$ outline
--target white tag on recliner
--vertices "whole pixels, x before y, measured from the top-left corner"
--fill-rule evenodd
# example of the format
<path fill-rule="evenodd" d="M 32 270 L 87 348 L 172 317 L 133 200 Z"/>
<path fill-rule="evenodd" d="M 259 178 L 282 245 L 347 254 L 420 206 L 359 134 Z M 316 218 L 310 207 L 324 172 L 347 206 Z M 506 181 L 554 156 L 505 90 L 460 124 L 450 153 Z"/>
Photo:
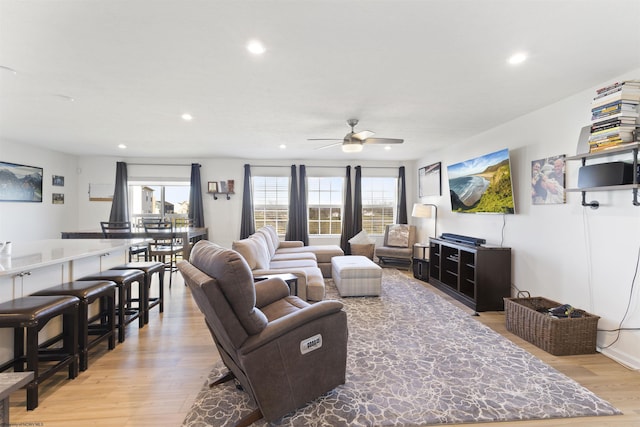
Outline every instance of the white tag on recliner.
<path fill-rule="evenodd" d="M 301 354 L 305 354 L 318 349 L 322 347 L 322 334 L 317 334 L 300 342 L 300 348 Z"/>

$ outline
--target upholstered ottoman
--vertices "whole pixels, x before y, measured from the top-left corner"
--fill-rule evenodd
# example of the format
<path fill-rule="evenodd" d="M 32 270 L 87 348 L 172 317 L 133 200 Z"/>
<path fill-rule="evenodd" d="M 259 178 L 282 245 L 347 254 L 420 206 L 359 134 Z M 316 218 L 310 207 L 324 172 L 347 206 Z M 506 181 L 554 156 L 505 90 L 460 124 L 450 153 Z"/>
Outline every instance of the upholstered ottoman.
<path fill-rule="evenodd" d="M 366 257 L 356 255 L 354 256 L 335 256 L 331 259 L 332 269 L 332 277 L 341 296 L 379 296 L 381 291 L 382 272 L 382 268 Z"/>

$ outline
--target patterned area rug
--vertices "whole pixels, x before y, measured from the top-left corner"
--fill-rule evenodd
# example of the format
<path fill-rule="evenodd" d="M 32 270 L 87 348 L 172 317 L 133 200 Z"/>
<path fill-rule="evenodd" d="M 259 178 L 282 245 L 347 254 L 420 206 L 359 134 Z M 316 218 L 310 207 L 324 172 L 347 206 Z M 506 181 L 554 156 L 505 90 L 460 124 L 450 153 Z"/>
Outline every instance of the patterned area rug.
<path fill-rule="evenodd" d="M 332 282 L 327 280 L 327 298 L 342 300 L 348 315 L 349 339 L 346 383 L 271 424 L 259 420 L 256 426 L 417 426 L 442 424 L 558 418 L 621 414 L 618 410 L 586 389 L 424 287 L 416 281 L 395 270 L 384 269 L 381 297 L 356 297 L 340 298 Z M 212 389 L 205 385 L 182 425 L 191 427 L 232 425 L 256 407 L 244 392 L 238 390 L 230 382 Z M 216 379 L 226 370 L 220 361 L 210 374 L 210 381 Z"/>

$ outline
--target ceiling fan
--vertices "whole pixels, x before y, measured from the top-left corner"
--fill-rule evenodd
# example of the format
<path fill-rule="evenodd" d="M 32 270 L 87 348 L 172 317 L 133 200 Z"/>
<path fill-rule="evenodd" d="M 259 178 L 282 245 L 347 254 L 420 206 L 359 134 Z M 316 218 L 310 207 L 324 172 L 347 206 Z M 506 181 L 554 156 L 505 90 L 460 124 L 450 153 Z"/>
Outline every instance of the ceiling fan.
<path fill-rule="evenodd" d="M 357 119 L 348 119 L 347 124 L 351 127 L 351 131 L 342 139 L 312 138 L 307 139 L 310 141 L 342 141 L 316 148 L 318 149 L 324 149 L 339 145 L 343 146 L 341 151 L 349 153 L 362 151 L 364 144 L 381 144 L 385 145 L 390 144 L 399 144 L 404 142 L 404 139 L 382 138 L 372 138 L 374 132 L 366 130 L 358 132 L 355 132 L 354 127 L 358 124 L 359 120 Z"/>

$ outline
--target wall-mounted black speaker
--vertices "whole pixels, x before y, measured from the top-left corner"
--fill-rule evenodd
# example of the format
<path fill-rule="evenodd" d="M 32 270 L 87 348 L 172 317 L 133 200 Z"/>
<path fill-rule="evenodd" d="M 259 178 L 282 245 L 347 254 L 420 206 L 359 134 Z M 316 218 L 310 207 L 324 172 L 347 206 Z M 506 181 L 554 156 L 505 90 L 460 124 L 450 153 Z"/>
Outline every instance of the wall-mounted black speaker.
<path fill-rule="evenodd" d="M 634 176 L 633 164 L 624 162 L 610 162 L 606 163 L 588 165 L 581 167 L 578 172 L 578 187 L 581 188 L 607 186 L 629 184 L 633 183 L 633 174 Z"/>

